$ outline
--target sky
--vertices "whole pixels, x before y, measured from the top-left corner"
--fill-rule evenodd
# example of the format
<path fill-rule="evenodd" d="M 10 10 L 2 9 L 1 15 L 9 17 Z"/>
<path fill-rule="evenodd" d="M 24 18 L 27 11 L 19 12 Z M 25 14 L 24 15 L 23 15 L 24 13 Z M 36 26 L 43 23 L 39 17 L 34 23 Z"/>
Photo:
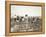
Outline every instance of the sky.
<path fill-rule="evenodd" d="M 25 16 L 26 13 L 28 16 L 41 16 L 41 7 L 39 6 L 23 6 L 15 5 L 11 5 L 11 17 L 16 16 L 14 15 L 19 16 Z"/>

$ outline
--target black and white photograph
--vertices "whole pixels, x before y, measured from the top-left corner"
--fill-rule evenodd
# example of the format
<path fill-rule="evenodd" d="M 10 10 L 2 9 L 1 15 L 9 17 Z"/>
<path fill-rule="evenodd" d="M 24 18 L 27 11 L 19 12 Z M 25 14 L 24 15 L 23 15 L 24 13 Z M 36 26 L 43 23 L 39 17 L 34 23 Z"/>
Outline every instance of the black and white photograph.
<path fill-rule="evenodd" d="M 38 6 L 25 6 L 15 5 L 11 5 L 11 30 L 9 31 L 14 32 L 41 32 L 42 27 L 42 23 L 41 12 L 41 7 L 40 6 L 36 7 Z"/>

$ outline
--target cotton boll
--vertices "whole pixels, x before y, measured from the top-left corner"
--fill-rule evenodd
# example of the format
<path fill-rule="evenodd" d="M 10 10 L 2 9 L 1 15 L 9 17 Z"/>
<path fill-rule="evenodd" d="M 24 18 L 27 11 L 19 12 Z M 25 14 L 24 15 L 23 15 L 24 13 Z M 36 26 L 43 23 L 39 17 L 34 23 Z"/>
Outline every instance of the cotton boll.
<path fill-rule="evenodd" d="M 11 28 L 11 32 L 15 31 L 14 30 L 14 28 Z"/>

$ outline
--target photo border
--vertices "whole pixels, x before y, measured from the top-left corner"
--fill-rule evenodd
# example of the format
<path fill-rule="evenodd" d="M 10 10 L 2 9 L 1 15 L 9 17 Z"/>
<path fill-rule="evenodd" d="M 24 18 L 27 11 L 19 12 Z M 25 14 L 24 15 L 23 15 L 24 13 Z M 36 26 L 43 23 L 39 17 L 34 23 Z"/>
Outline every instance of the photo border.
<path fill-rule="evenodd" d="M 41 3 L 33 2 L 24 2 L 20 1 L 22 2 L 18 1 L 5 1 L 5 34 L 6 36 L 10 36 L 21 35 L 31 35 L 35 34 L 33 35 L 38 34 L 44 34 L 45 32 L 45 3 Z M 42 10 L 41 9 L 42 14 L 41 12 L 42 18 L 41 16 L 42 20 L 42 32 L 28 32 L 16 33 L 13 32 L 12 34 L 10 31 L 11 25 L 10 27 L 11 24 L 10 23 L 11 11 L 11 4 L 15 5 L 16 3 L 16 5 L 29 6 L 40 6 Z"/>

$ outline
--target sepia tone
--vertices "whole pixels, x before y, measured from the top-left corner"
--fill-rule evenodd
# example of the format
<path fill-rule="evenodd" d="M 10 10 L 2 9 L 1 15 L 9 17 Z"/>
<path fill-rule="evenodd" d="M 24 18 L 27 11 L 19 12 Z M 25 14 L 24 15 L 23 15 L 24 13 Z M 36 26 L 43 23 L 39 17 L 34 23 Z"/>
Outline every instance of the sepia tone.
<path fill-rule="evenodd" d="M 44 10 L 45 10 L 45 7 L 44 7 L 45 6 L 44 3 L 34 3 L 34 2 L 17 2 L 17 1 L 6 1 L 6 36 L 11 36 L 11 35 L 27 35 L 27 34 L 41 34 L 41 33 L 44 33 L 46 31 L 44 30 L 45 28 L 44 28 L 44 23 L 45 23 L 45 13 Z M 31 16 L 27 17 L 27 15 L 25 14 L 26 16 L 24 17 L 20 16 L 18 21 L 18 18 L 10 18 L 11 17 L 11 14 L 10 14 L 10 4 L 15 4 L 16 3 L 16 5 L 23 5 L 24 6 L 26 5 L 26 6 L 40 6 L 42 10 L 41 11 L 42 12 L 41 17 L 30 17 Z M 15 28 L 12 32 L 11 29 L 12 27 Z M 26 19 L 25 17 L 27 17 Z M 24 21 L 22 21 L 24 19 Z M 17 15 L 16 16 L 18 17 Z M 13 2 L 11 3 L 11 2 Z M 31 3 L 33 3 L 31 4 Z M 20 19 L 22 19 L 20 20 Z M 13 24 L 15 24 L 13 25 Z M 28 4 L 27 4 L 28 3 Z M 16 28 L 15 28 L 16 27 Z M 17 32 L 17 33 L 16 32 Z M 24 32 L 24 33 L 23 33 Z"/>
<path fill-rule="evenodd" d="M 29 18 L 26 14 L 24 18 L 24 16 L 17 16 L 17 19 L 16 17 L 12 18 L 11 19 L 11 30 L 12 28 L 14 29 L 10 31 L 13 32 L 29 32 L 27 31 L 31 32 L 29 31 L 34 32 L 40 32 L 42 28 L 41 29 L 42 23 L 42 19 L 39 17 L 34 16 L 36 17 L 30 17 L 29 15 Z"/>

